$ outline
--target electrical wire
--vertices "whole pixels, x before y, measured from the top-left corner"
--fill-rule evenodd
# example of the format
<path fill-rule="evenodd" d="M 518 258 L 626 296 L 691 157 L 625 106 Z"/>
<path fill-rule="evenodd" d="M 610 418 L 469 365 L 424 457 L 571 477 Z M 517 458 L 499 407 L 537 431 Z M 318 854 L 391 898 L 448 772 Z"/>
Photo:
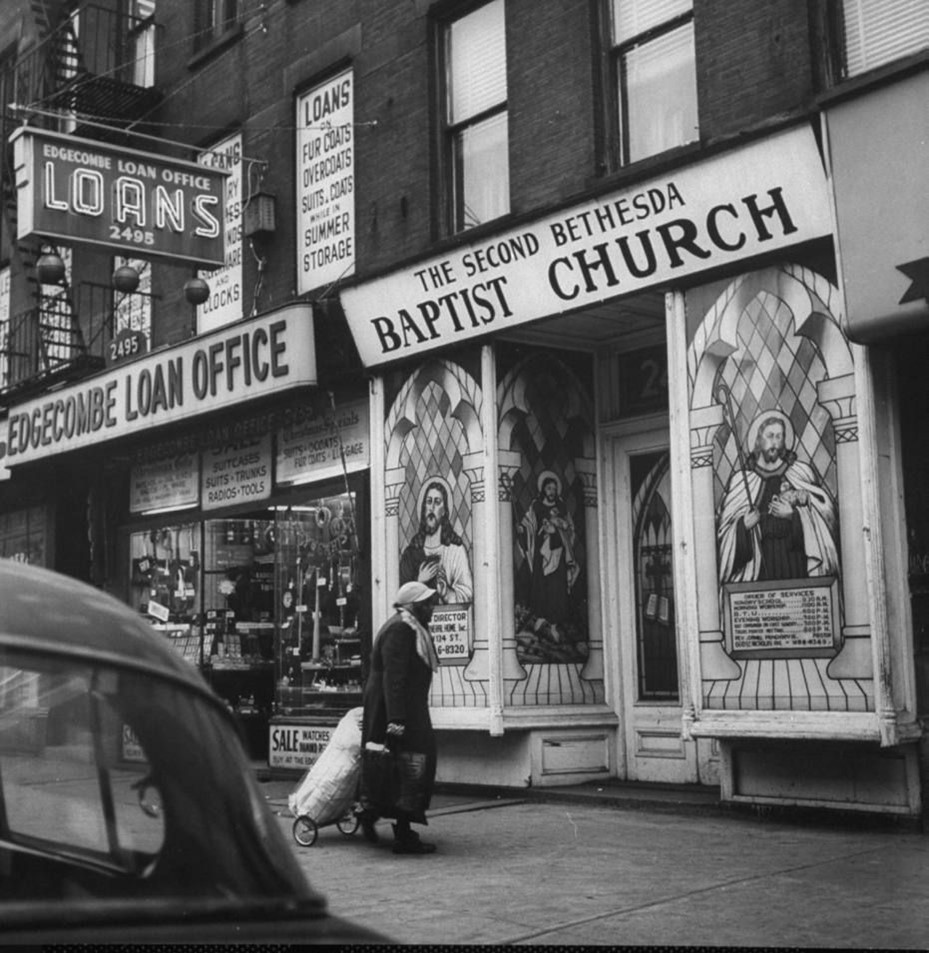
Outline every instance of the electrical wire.
<path fill-rule="evenodd" d="M 77 92 L 86 84 L 92 83 L 98 79 L 113 75 L 136 62 L 144 62 L 150 59 L 154 60 L 157 53 L 191 43 L 199 38 L 213 33 L 213 27 L 209 26 L 183 35 L 177 40 L 172 43 L 160 44 L 156 50 L 154 44 L 151 53 L 141 57 L 137 57 L 115 65 L 109 70 L 94 74 L 83 81 L 75 84 L 73 88 Z M 262 1 L 259 6 L 261 21 L 254 30 L 243 33 L 243 39 L 252 35 L 257 32 L 267 33 L 266 17 L 267 11 L 266 4 Z M 69 16 L 45 38 L 37 49 L 51 40 L 57 30 L 62 28 L 73 17 Z M 194 78 L 201 78 L 206 70 L 214 67 L 218 61 L 214 61 L 199 71 Z M 242 22 L 244 18 L 244 10 L 243 17 L 237 18 L 237 22 Z M 79 42 L 79 36 L 75 36 L 75 42 Z M 153 24 L 156 29 L 158 24 Z"/>
<path fill-rule="evenodd" d="M 178 149 L 189 150 L 201 155 L 213 154 L 219 151 L 211 147 L 205 148 L 173 140 L 138 132 L 132 132 L 122 127 L 110 125 L 106 123 L 95 121 L 79 113 L 71 113 L 83 125 L 91 126 L 113 132 L 123 132 L 134 137 L 157 143 L 171 146 Z M 28 113 L 47 118 L 61 119 L 61 113 L 32 107 L 26 107 L 10 104 L 11 108 L 28 111 Z M 242 159 L 247 162 L 267 166 L 267 160 L 242 155 Z M 185 124 L 184 128 L 211 128 L 192 126 Z"/>
<path fill-rule="evenodd" d="M 187 148 L 200 154 L 208 154 L 211 150 L 191 145 L 186 146 L 169 139 L 149 136 L 133 131 L 133 127 L 143 122 L 148 126 L 161 128 L 196 129 L 208 132 L 215 131 L 228 131 L 228 126 L 183 122 L 158 122 L 146 119 L 155 111 L 163 108 L 164 104 L 196 82 L 202 81 L 207 72 L 226 64 L 220 57 L 207 64 L 169 92 L 153 107 L 133 120 L 128 126 L 115 126 L 103 121 L 109 118 L 89 113 L 67 112 L 67 116 L 72 117 L 83 124 L 144 138 L 182 148 Z M 160 45 L 149 54 L 116 65 L 109 70 L 94 74 L 76 83 L 72 88 L 74 92 L 105 77 L 113 75 L 135 62 L 143 62 L 175 46 L 185 45 L 205 34 L 212 32 L 210 28 L 186 34 L 173 43 Z M 276 131 L 295 131 L 336 128 L 350 125 L 354 127 L 377 126 L 377 120 L 350 123 L 328 123 L 301 125 L 278 125 L 263 127 L 250 127 L 251 132 Z M 42 104 L 48 105 L 47 98 L 27 104 L 9 104 L 9 108 L 57 119 L 62 118 L 62 112 L 42 108 Z M 261 2 L 258 9 L 260 20 L 253 28 L 244 31 L 241 39 L 245 40 L 259 33 L 268 34 L 268 12 L 266 4 Z"/>
<path fill-rule="evenodd" d="M 377 119 L 338 123 L 330 122 L 292 125 L 276 123 L 268 126 L 247 126 L 248 131 L 256 133 L 275 131 L 298 131 L 325 130 L 345 128 L 377 127 L 379 123 Z M 108 118 L 90 113 L 69 112 L 67 117 L 72 117 L 86 125 L 92 125 L 114 132 L 123 132 L 130 135 L 192 149 L 200 148 L 173 140 L 130 131 L 125 127 L 112 125 L 103 121 Z M 230 132 L 229 126 L 186 122 L 147 121 L 145 125 L 161 128 L 196 129 L 210 131 L 223 131 Z M 63 114 L 59 111 L 45 110 L 35 107 L 10 103 L 8 108 L 41 116 L 60 119 Z M 212 151 L 208 148 L 199 150 L 206 153 Z"/>

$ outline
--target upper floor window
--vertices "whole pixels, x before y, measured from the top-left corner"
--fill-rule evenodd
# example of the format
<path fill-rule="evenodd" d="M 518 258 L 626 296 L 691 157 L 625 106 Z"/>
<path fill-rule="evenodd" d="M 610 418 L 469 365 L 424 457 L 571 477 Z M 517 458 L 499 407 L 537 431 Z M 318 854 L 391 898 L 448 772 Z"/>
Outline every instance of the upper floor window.
<path fill-rule="evenodd" d="M 446 24 L 444 35 L 445 76 L 447 91 L 445 121 L 446 162 L 450 172 L 450 184 L 452 231 L 459 231 L 488 221 L 507 213 L 510 206 L 508 143 L 507 84 L 504 0 L 493 0 Z"/>
<path fill-rule="evenodd" d="M 236 26 L 238 14 L 238 0 L 197 0 L 195 11 L 195 48 L 199 50 L 210 45 L 214 41 Z"/>
<path fill-rule="evenodd" d="M 929 5 L 923 0 L 842 0 L 844 28 L 845 72 L 848 77 L 852 77 L 929 46 Z"/>
<path fill-rule="evenodd" d="M 699 139 L 697 104 L 693 11 L 693 0 L 611 0 L 613 78 L 617 95 L 617 115 L 620 164 L 627 164 Z"/>
<path fill-rule="evenodd" d="M 132 67 L 132 84 L 147 88 L 154 86 L 155 48 L 155 23 L 154 19 L 156 4 L 156 0 L 132 0 L 130 12 L 129 37 Z"/>

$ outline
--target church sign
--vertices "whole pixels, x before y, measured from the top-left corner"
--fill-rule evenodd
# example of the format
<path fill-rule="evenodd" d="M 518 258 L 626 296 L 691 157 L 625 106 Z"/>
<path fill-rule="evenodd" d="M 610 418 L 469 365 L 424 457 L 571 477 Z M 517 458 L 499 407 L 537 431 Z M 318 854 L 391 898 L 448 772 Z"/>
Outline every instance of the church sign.
<path fill-rule="evenodd" d="M 716 157 L 557 212 L 539 220 L 457 248 L 440 257 L 419 261 L 386 277 L 342 290 L 341 300 L 362 361 L 368 366 L 380 365 L 551 316 L 649 288 L 661 287 L 706 271 L 831 234 L 832 224 L 824 168 L 810 127 L 801 126 Z"/>
<path fill-rule="evenodd" d="M 470 606 L 451 606 L 436 606 L 429 628 L 436 650 L 437 657 L 444 664 L 466 664 L 470 659 L 470 622 L 471 610 Z"/>
<path fill-rule="evenodd" d="M 724 586 L 726 605 L 725 621 L 729 653 L 734 658 L 774 658 L 834 656 L 838 640 L 838 596 L 836 580 L 831 577 L 804 580 L 798 585 L 786 586 L 781 582 L 728 583 Z"/>

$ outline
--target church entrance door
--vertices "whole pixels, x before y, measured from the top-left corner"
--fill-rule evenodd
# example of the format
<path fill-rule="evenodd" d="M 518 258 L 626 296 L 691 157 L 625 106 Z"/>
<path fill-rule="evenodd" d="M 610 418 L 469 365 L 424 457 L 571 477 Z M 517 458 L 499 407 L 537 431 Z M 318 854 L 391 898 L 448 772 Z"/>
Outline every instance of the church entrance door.
<path fill-rule="evenodd" d="M 622 716 L 617 763 L 627 779 L 648 782 L 688 783 L 697 782 L 696 743 L 683 741 L 681 730 L 681 642 L 676 622 L 673 564 L 671 478 L 667 420 L 638 421 L 612 432 L 608 440 L 607 462 L 612 489 L 614 530 L 610 535 L 609 570 L 618 584 L 607 586 L 614 594 L 606 612 L 618 666 L 616 709 Z"/>

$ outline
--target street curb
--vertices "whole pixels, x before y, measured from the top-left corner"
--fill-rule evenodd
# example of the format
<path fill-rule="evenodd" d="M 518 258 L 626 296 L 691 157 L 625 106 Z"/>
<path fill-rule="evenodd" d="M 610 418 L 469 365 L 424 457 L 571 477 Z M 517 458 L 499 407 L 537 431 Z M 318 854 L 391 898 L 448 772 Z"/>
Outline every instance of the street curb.
<path fill-rule="evenodd" d="M 718 788 L 684 787 L 673 785 L 643 785 L 635 783 L 587 783 L 578 785 L 543 787 L 503 787 L 456 783 L 436 783 L 435 794 L 469 799 L 463 803 L 437 808 L 429 814 L 449 814 L 536 802 L 594 806 L 630 812 L 646 811 L 684 816 L 729 818 L 760 823 L 781 823 L 799 827 L 830 828 L 910 834 L 927 834 L 921 818 L 870 811 L 861 812 L 832 808 L 785 804 L 779 805 L 720 800 Z M 283 814 L 288 812 L 287 794 L 266 796 L 266 800 Z"/>
<path fill-rule="evenodd" d="M 855 811 L 803 805 L 776 805 L 720 800 L 717 788 L 707 788 L 694 790 L 671 785 L 653 785 L 641 786 L 610 784 L 593 786 L 585 784 L 571 787 L 497 788 L 492 790 L 465 785 L 437 785 L 437 792 L 473 795 L 485 799 L 492 797 L 501 799 L 596 806 L 629 811 L 646 811 L 687 816 L 712 816 L 764 823 L 780 823 L 801 827 L 878 831 L 903 834 L 928 833 L 920 818 L 887 814 L 876 811 Z"/>

